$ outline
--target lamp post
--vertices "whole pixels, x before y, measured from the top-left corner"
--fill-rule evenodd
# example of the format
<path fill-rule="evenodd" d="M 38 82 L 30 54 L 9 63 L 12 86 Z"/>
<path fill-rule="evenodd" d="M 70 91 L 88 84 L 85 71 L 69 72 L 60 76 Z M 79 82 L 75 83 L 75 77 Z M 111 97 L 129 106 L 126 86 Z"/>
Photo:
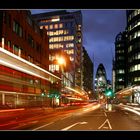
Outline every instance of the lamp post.
<path fill-rule="evenodd" d="M 64 88 L 64 66 L 66 66 L 66 62 L 64 58 L 65 57 L 61 57 L 57 58 L 57 60 L 61 70 L 61 75 L 62 81 L 61 83 L 62 87 L 61 89 L 63 92 Z"/>

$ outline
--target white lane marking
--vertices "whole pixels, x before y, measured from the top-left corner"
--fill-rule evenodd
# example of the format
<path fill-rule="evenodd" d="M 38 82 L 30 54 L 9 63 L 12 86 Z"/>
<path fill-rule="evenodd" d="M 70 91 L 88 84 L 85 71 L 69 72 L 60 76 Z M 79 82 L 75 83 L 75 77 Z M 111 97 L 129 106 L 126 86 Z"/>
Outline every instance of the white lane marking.
<path fill-rule="evenodd" d="M 63 120 L 69 117 L 70 116 L 67 116 L 62 118 L 59 120 Z"/>
<path fill-rule="evenodd" d="M 108 123 L 109 128 L 112 129 L 111 125 L 108 119 L 106 119 L 104 123 L 99 127 L 97 128 L 100 129 L 107 123 Z"/>
<path fill-rule="evenodd" d="M 39 129 L 47 126 L 54 123 L 55 122 L 50 122 L 50 123 L 43 125 L 32 130 L 32 131 L 37 130 Z"/>
<path fill-rule="evenodd" d="M 79 124 L 87 124 L 89 122 L 82 122 Z"/>
<path fill-rule="evenodd" d="M 87 124 L 89 122 L 78 122 L 76 123 L 75 123 L 69 126 L 62 129 L 60 130 L 67 130 L 78 124 Z"/>
<path fill-rule="evenodd" d="M 62 129 L 60 130 L 67 130 L 80 123 L 81 122 L 78 122 L 74 124 L 69 126 Z"/>
<path fill-rule="evenodd" d="M 107 117 L 106 111 L 105 113 L 104 111 L 104 115 Z"/>
<path fill-rule="evenodd" d="M 108 129 L 108 127 L 103 127 L 104 129 Z"/>

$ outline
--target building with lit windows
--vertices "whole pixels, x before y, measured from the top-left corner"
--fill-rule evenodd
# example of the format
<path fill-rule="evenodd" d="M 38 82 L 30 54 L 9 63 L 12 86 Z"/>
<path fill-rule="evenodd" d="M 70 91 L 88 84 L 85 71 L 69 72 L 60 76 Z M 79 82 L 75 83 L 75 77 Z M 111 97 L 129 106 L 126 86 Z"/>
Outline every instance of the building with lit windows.
<path fill-rule="evenodd" d="M 115 69 L 115 90 L 116 92 L 125 88 L 126 86 L 127 88 L 127 71 L 128 73 L 127 68 L 127 32 L 122 32 L 121 34 L 121 32 L 116 36 L 115 43 L 115 67 L 114 65 Z"/>
<path fill-rule="evenodd" d="M 55 50 L 57 56 L 57 51 L 60 50 L 61 50 L 65 52 L 69 55 L 71 63 L 72 63 L 73 71 L 72 73 L 71 71 L 71 75 L 73 79 L 73 85 L 82 88 L 82 18 L 81 11 L 72 12 L 68 12 L 65 10 L 61 10 L 63 11 L 46 12 L 48 13 L 33 14 L 32 17 L 38 22 L 41 29 L 45 28 L 47 30 L 47 34 L 49 37 L 49 49 L 50 53 L 49 58 L 55 57 L 56 56 L 51 56 L 51 51 Z M 49 66 L 49 71 L 54 71 L 59 69 L 58 66 L 59 65 L 51 64 Z"/>
<path fill-rule="evenodd" d="M 97 94 L 104 93 L 105 92 L 107 85 L 107 78 L 105 69 L 102 63 L 100 64 L 99 65 L 96 72 L 95 81 L 95 91 L 97 97 L 99 95 Z"/>
<path fill-rule="evenodd" d="M 115 84 L 116 82 L 115 87 L 116 91 L 118 91 L 125 88 L 126 87 L 128 87 L 140 85 L 140 9 L 135 9 L 137 10 L 127 10 L 126 12 L 127 20 L 127 24 L 126 31 L 122 33 L 120 33 L 116 36 L 115 47 L 115 55 L 116 53 L 115 62 Z M 135 96 L 135 95 L 140 94 L 140 92 L 139 90 L 135 90 L 132 95 L 132 92 L 131 95 L 133 96 L 130 96 L 129 101 L 132 102 L 139 102 Z"/>
<path fill-rule="evenodd" d="M 127 22 L 128 38 L 128 85 L 131 85 L 140 84 L 140 11 L 139 9 L 137 10 L 128 10 L 127 13 Z"/>
<path fill-rule="evenodd" d="M 51 104 L 51 99 L 46 97 L 50 89 L 50 83 L 53 83 L 57 81 L 60 82 L 61 79 L 57 76 L 56 76 L 49 72 L 49 50 L 48 52 L 49 44 L 48 40 L 47 33 L 45 29 L 40 29 L 38 25 L 32 19 L 30 11 L 24 10 L 1 10 L 0 13 L 0 71 L 0 107 L 3 106 L 9 105 L 10 108 L 25 107 L 40 106 L 44 105 L 49 107 Z"/>

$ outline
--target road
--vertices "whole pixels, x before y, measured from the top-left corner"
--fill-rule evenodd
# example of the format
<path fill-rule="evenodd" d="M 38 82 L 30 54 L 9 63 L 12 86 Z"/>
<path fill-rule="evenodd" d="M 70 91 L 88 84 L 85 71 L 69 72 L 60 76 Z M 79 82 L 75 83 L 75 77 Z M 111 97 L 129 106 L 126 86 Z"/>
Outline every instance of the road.
<path fill-rule="evenodd" d="M 10 128 L 10 130 L 30 130 L 34 131 L 43 130 L 60 130 L 64 131 L 83 130 L 140 130 L 140 116 L 129 111 L 124 109 L 123 107 L 118 106 L 114 106 L 112 111 L 107 111 L 103 105 L 95 104 L 97 105 L 88 105 L 80 108 L 74 109 L 66 109 L 62 111 L 56 111 L 52 113 L 48 114 L 41 114 L 38 116 L 32 118 L 27 120 L 29 121 L 17 123 L 19 124 Z"/>

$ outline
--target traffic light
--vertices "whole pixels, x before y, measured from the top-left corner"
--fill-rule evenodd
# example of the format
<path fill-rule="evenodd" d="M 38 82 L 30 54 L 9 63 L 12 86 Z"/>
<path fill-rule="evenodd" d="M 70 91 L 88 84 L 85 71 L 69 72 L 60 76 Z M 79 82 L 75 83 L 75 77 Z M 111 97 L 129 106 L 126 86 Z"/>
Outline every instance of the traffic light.
<path fill-rule="evenodd" d="M 106 89 L 105 94 L 105 95 L 109 97 L 113 97 L 114 95 L 113 91 L 111 90 L 113 89 Z"/>

